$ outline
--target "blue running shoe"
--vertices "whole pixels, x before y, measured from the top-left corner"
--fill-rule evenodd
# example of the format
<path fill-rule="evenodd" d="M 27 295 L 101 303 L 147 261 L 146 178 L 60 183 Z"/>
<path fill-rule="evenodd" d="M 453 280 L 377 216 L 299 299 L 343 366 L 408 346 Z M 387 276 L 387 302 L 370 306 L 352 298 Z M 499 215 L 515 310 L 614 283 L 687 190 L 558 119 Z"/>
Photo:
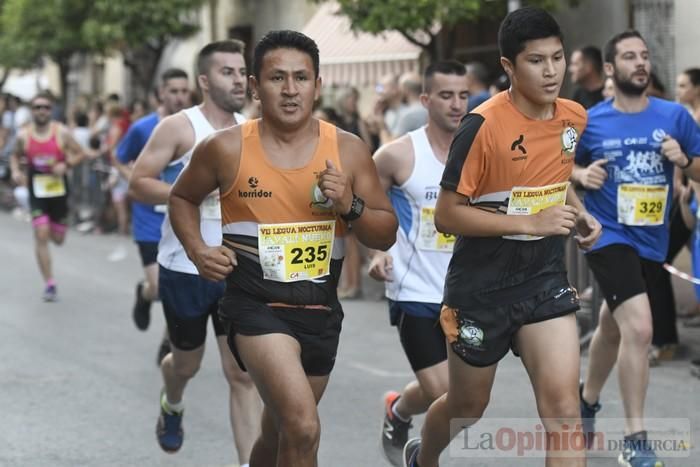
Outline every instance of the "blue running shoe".
<path fill-rule="evenodd" d="M 580 398 L 580 407 L 582 427 L 586 443 L 586 448 L 590 449 L 593 444 L 595 433 L 595 418 L 596 414 L 601 408 L 601 404 L 598 402 L 590 404 L 585 401 L 583 397 L 583 383 L 581 383 L 579 388 Z"/>
<path fill-rule="evenodd" d="M 171 412 L 164 407 L 164 402 L 165 398 L 162 394 L 161 399 L 160 415 L 156 427 L 156 432 L 159 445 L 165 452 L 174 453 L 178 451 L 181 447 L 183 442 L 184 436 L 182 425 L 183 412 Z"/>
<path fill-rule="evenodd" d="M 618 464 L 623 467 L 664 467 L 664 463 L 658 459 L 654 451 L 649 444 L 646 439 L 624 439 L 624 448 L 619 457 L 618 458 Z"/>
<path fill-rule="evenodd" d="M 50 285 L 45 288 L 43 295 L 43 300 L 46 302 L 53 302 L 57 301 L 57 290 L 55 285 Z"/>
<path fill-rule="evenodd" d="M 403 467 L 416 467 L 416 462 L 421 443 L 421 438 L 411 438 L 406 444 L 403 449 Z"/>

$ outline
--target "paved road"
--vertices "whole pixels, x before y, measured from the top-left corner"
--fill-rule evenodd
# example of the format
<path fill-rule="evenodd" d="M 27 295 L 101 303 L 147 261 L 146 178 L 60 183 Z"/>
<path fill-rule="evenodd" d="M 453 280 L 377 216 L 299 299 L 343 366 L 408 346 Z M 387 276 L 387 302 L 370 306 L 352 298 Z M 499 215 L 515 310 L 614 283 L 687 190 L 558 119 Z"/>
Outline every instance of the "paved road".
<path fill-rule="evenodd" d="M 215 351 L 208 350 L 201 371 L 191 383 L 186 394 L 185 445 L 177 455 L 166 455 L 158 449 L 154 433 L 161 382 L 155 363 L 155 353 L 164 322 L 156 305 L 153 322 L 147 333 L 136 331 L 130 320 L 134 284 L 140 277 L 140 264 L 135 247 L 130 246 L 127 259 L 113 264 L 106 259 L 118 241 L 116 236 L 83 236 L 71 230 L 66 246 L 53 250 L 60 302 L 48 304 L 41 302 L 41 284 L 33 256 L 30 225 L 0 212 L 0 355 L 0 466 L 230 466 L 236 461 L 226 414 L 226 389 Z M 379 452 L 378 433 L 382 409 L 380 399 L 384 390 L 400 387 L 410 379 L 410 370 L 404 358 L 394 331 L 388 324 L 383 301 L 352 301 L 345 304 L 346 318 L 337 365 L 320 409 L 323 429 L 319 465 L 336 467 L 387 466 Z M 688 417 L 692 427 L 700 426 L 700 381 L 689 376 L 686 362 L 678 361 L 653 370 L 647 411 L 650 417 Z M 500 366 L 487 417 L 536 417 L 533 395 L 519 361 L 509 355 Z M 444 459 L 443 466 L 539 466 L 542 460 L 493 459 Z M 622 410 L 614 377 L 603 393 L 605 417 L 621 417 Z M 697 459 L 669 459 L 668 466 L 700 466 Z M 613 459 L 590 461 L 593 466 L 617 465 Z M 694 336 L 694 351 L 700 354 L 699 338 Z"/>

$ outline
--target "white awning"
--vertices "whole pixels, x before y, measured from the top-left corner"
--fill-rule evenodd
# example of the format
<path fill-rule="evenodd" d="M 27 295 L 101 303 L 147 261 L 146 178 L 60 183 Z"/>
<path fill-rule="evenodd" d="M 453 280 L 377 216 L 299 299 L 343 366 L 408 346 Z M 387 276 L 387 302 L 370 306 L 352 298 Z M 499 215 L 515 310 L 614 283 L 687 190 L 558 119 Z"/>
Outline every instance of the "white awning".
<path fill-rule="evenodd" d="M 348 85 L 362 86 L 375 84 L 382 75 L 389 73 L 402 73 L 406 71 L 419 71 L 422 48 L 410 42 L 399 33 L 394 31 L 388 31 L 379 35 L 352 31 L 347 17 L 336 14 L 340 7 L 334 2 L 323 3 L 301 32 L 315 40 L 319 48 L 320 58 L 320 74 L 325 84 Z"/>

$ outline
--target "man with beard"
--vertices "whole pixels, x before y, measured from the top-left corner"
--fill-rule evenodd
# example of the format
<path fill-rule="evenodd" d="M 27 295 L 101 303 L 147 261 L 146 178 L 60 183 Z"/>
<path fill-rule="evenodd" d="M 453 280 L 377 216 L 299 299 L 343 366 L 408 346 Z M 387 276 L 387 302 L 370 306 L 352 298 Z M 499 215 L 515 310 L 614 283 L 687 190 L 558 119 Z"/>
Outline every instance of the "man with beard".
<path fill-rule="evenodd" d="M 157 110 L 141 118 L 131 125 L 116 149 L 117 167 L 126 180 L 130 179 L 133 164 L 143 149 L 157 124 L 166 117 L 177 113 L 190 104 L 190 95 L 188 75 L 183 69 L 171 68 L 162 73 L 160 86 L 157 93 L 160 104 Z M 139 330 L 147 330 L 150 320 L 150 308 L 153 301 L 158 299 L 158 270 L 157 259 L 158 243 L 160 239 L 165 205 L 154 206 L 132 201 L 132 216 L 133 236 L 138 247 L 142 262 L 145 280 L 139 281 L 136 288 L 136 298 L 132 314 L 133 320 Z M 167 330 L 159 349 L 158 365 L 169 349 Z"/>
<path fill-rule="evenodd" d="M 643 420 L 644 403 L 648 382 L 648 351 L 652 336 L 651 308 L 655 306 L 656 294 L 652 293 L 661 275 L 669 239 L 668 216 L 671 202 L 674 167 L 678 167 L 689 177 L 696 180 L 700 177 L 700 163 L 694 163 L 694 157 L 700 154 L 700 131 L 690 115 L 681 105 L 645 95 L 651 68 L 647 44 L 637 31 L 626 31 L 613 37 L 605 47 L 605 71 L 614 80 L 615 97 L 590 109 L 588 126 L 579 143 L 576 155 L 576 167 L 572 177 L 587 189 L 584 206 L 603 224 L 603 235 L 587 255 L 588 262 L 605 296 L 598 326 L 591 341 L 585 383 L 581 385 L 581 413 L 588 442 L 592 443 L 595 413 L 601 408 L 597 398 L 614 365 L 618 362 L 619 382 L 626 420 L 624 447 L 619 459 L 621 465 L 636 467 L 661 466 L 647 438 Z"/>
<path fill-rule="evenodd" d="M 49 242 L 59 245 L 64 243 L 68 219 L 68 181 L 66 175 L 69 167 L 74 166 L 80 162 L 84 156 L 82 148 L 75 140 L 68 129 L 59 122 L 52 121 L 53 96 L 46 91 L 34 97 L 31 102 L 32 122 L 20 130 L 10 164 L 13 179 L 17 185 L 28 187 L 32 224 L 34 230 L 36 258 L 45 284 L 43 299 L 48 302 L 57 300 L 57 291 L 52 269 Z M 26 159 L 27 173 L 22 172 L 21 165 Z"/>
<path fill-rule="evenodd" d="M 173 232 L 170 216 L 166 213 L 158 247 L 159 279 L 159 292 L 170 337 L 171 351 L 161 363 L 164 386 L 160 399 L 160 413 L 156 429 L 158 441 L 163 451 L 172 452 L 179 450 L 183 441 L 182 419 L 183 413 L 183 395 L 186 384 L 197 373 L 203 357 L 207 323 L 210 317 L 215 331 L 223 368 L 230 390 L 230 419 L 241 465 L 246 464 L 259 429 L 261 406 L 259 398 L 251 380 L 236 363 L 227 345 L 224 329 L 218 317 L 218 303 L 224 292 L 224 283 L 210 281 L 200 276 Z M 238 112 L 244 107 L 246 94 L 246 68 L 243 54 L 245 45 L 239 41 L 228 40 L 210 43 L 201 50 L 197 58 L 197 82 L 203 97 L 203 103 L 166 118 L 159 123 L 135 164 L 130 183 L 130 195 L 139 202 L 156 205 L 167 203 L 171 185 L 179 174 L 189 163 L 196 144 L 216 131 L 240 123 L 245 120 Z M 214 191 L 202 202 L 200 229 L 208 245 L 220 245 L 222 237 L 219 191 Z"/>

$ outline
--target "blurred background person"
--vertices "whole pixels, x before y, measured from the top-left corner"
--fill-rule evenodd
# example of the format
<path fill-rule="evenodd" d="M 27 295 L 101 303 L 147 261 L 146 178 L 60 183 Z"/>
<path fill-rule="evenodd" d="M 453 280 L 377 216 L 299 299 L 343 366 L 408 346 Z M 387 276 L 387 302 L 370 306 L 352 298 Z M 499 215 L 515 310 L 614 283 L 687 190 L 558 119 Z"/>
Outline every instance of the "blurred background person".
<path fill-rule="evenodd" d="M 608 76 L 605 80 L 602 92 L 604 99 L 607 100 L 613 98 L 614 94 L 614 82 L 612 78 Z"/>
<path fill-rule="evenodd" d="M 603 92 L 605 80 L 603 69 L 603 63 L 601 50 L 597 47 L 589 45 L 573 51 L 571 55 L 568 70 L 571 81 L 576 87 L 572 99 L 587 108 L 591 107 L 604 99 Z"/>
<path fill-rule="evenodd" d="M 678 102 L 687 107 L 696 122 L 700 123 L 700 68 L 689 68 L 678 75 L 676 82 L 676 98 Z"/>
<path fill-rule="evenodd" d="M 402 112 L 405 107 L 402 100 L 402 96 L 399 86 L 399 79 L 397 75 L 393 74 L 387 74 L 382 77 L 375 87 L 375 99 L 372 108 L 372 112 L 368 119 L 368 126 L 372 139 L 372 143 L 371 148 L 375 148 L 388 142 L 394 139 L 398 129 L 398 123 Z"/>
<path fill-rule="evenodd" d="M 467 79 L 469 92 L 468 111 L 470 112 L 479 105 L 487 100 L 491 97 L 488 86 L 489 86 L 489 73 L 484 63 L 476 62 L 470 62 L 465 65 L 467 72 Z"/>
<path fill-rule="evenodd" d="M 399 80 L 399 85 L 401 92 L 404 105 L 401 111 L 397 125 L 396 130 L 392 136 L 395 138 L 402 136 L 423 126 L 427 123 L 428 115 L 427 111 L 421 103 L 420 98 L 422 91 L 422 78 L 418 73 L 412 72 L 407 72 L 402 74 Z"/>
<path fill-rule="evenodd" d="M 489 92 L 491 96 L 493 96 L 498 93 L 504 91 L 508 90 L 510 87 L 510 80 L 506 74 L 502 74 L 497 78 L 493 81 L 489 87 Z"/>
<path fill-rule="evenodd" d="M 338 126 L 342 129 L 358 136 L 371 148 L 372 142 L 367 126 L 360 114 L 358 105 L 360 96 L 359 91 L 354 87 L 344 87 L 338 93 L 336 99 L 336 109 L 339 122 Z"/>

